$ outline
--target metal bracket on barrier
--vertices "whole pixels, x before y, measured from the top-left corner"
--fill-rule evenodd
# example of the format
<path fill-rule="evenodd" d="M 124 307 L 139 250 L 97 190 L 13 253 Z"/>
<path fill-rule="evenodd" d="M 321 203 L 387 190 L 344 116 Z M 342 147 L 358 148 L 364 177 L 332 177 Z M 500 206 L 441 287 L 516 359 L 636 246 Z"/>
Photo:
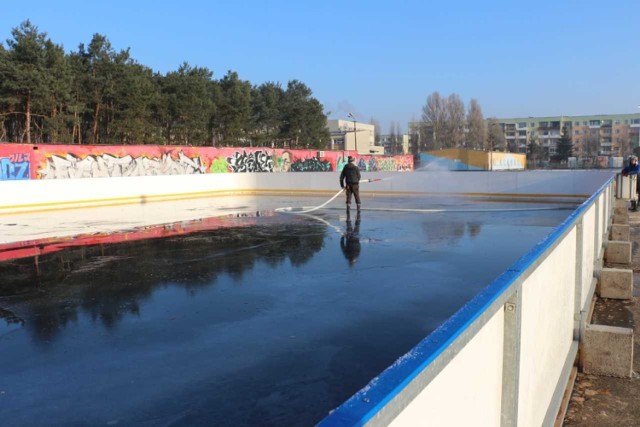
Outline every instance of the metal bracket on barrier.
<path fill-rule="evenodd" d="M 517 425 L 518 413 L 520 370 L 520 350 L 522 321 L 521 317 L 522 297 L 522 290 L 517 290 L 504 304 L 504 325 L 503 362 L 501 426 L 506 427 L 514 427 Z"/>

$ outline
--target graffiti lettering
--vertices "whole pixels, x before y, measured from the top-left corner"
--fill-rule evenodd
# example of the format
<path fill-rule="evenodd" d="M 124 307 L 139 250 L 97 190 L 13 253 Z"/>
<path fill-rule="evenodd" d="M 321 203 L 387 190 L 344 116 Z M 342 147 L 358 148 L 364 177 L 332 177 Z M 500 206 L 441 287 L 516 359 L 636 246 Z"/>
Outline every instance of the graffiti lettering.
<path fill-rule="evenodd" d="M 109 154 L 97 155 L 90 155 L 80 159 L 71 154 L 67 154 L 64 158 L 53 154 L 47 161 L 46 166 L 39 171 L 40 178 L 47 179 L 132 176 L 169 175 L 198 174 L 206 173 L 206 168 L 198 157 L 192 159 L 179 152 L 178 159 L 173 159 L 169 153 L 162 154 L 162 158 L 134 157 L 130 156 L 118 157 Z"/>
<path fill-rule="evenodd" d="M 30 179 L 30 171 L 28 155 L 26 154 L 17 154 L 11 156 L 8 158 L 0 158 L 0 180 L 26 180 Z"/>
<path fill-rule="evenodd" d="M 393 159 L 380 159 L 378 162 L 378 170 L 383 171 L 396 171 L 396 161 Z"/>
<path fill-rule="evenodd" d="M 505 155 L 503 158 L 493 159 L 493 167 L 492 165 L 493 170 L 505 170 L 524 169 L 524 165 L 513 156 L 511 155 Z"/>
<path fill-rule="evenodd" d="M 256 148 L 155 146 L 85 146 L 48 144 L 30 147 L 29 151 L 14 145 L 0 144 L 0 180 L 91 178 L 191 174 L 257 172 L 326 172 L 341 171 L 347 161 L 348 152 L 322 151 L 322 157 L 317 150 L 272 149 L 263 147 Z M 413 170 L 413 159 L 411 155 L 397 156 L 357 155 L 356 163 L 362 171 L 396 171 Z"/>
<path fill-rule="evenodd" d="M 325 160 L 320 160 L 316 157 L 306 159 L 302 160 L 298 160 L 291 164 L 291 171 L 300 172 L 322 172 L 331 171 L 332 167 L 330 162 Z"/>
<path fill-rule="evenodd" d="M 13 163 L 17 163 L 28 162 L 29 160 L 29 155 L 25 153 L 14 153 L 8 155 L 9 161 Z"/>
<path fill-rule="evenodd" d="M 230 170 L 235 173 L 252 172 L 273 172 L 273 159 L 271 155 L 261 150 L 250 153 L 246 153 L 243 149 L 243 153 L 237 152 L 226 159 Z"/>

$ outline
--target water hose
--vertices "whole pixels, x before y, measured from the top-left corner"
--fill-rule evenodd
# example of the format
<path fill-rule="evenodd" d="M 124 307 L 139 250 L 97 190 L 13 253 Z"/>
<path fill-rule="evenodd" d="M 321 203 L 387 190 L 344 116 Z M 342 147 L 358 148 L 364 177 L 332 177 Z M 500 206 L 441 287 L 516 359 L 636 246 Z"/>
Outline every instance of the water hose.
<path fill-rule="evenodd" d="M 314 207 L 305 207 L 299 208 L 287 207 L 279 208 L 275 209 L 276 212 L 287 213 L 302 214 L 312 212 L 321 209 L 331 202 L 341 194 L 345 189 L 343 188 L 339 191 L 332 197 L 327 201 L 321 205 Z M 360 183 L 367 182 L 374 182 L 383 180 L 383 177 L 378 179 L 363 179 L 359 181 Z"/>

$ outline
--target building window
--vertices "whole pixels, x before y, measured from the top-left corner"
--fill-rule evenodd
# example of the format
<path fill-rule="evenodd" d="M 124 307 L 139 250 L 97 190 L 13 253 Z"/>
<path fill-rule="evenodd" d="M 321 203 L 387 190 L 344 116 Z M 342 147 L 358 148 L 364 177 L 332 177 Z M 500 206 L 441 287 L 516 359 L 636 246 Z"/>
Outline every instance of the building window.
<path fill-rule="evenodd" d="M 574 125 L 578 126 L 581 124 L 579 123 L 581 122 L 577 121 L 573 123 L 575 124 Z"/>
<path fill-rule="evenodd" d="M 615 119 L 614 124 L 619 125 L 620 124 L 620 120 L 616 120 Z"/>
<path fill-rule="evenodd" d="M 618 134 L 620 133 L 620 129 L 615 129 L 615 133 Z"/>
<path fill-rule="evenodd" d="M 589 122 L 589 126 L 599 126 L 600 124 L 600 120 L 590 120 Z"/>
<path fill-rule="evenodd" d="M 587 126 L 588 124 L 588 122 L 587 121 L 583 121 L 583 126 Z"/>
<path fill-rule="evenodd" d="M 579 135 L 581 133 L 580 130 L 576 130 L 575 133 L 577 135 Z"/>
<path fill-rule="evenodd" d="M 531 122 L 530 125 L 531 127 L 535 127 L 535 122 Z"/>
<path fill-rule="evenodd" d="M 631 124 L 640 124 L 640 119 L 632 119 L 631 122 Z"/>
<path fill-rule="evenodd" d="M 610 125 L 608 126 L 612 125 L 612 120 L 604 120 L 603 123 L 603 125 Z"/>

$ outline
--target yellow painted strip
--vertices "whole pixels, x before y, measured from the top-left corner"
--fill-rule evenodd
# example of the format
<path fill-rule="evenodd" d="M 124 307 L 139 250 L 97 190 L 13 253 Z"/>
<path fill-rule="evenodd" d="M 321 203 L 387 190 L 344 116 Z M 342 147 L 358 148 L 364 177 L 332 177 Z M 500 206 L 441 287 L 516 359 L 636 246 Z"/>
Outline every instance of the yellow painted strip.
<path fill-rule="evenodd" d="M 0 212 L 0 216 L 15 215 L 20 214 L 50 212 L 93 208 L 106 207 L 111 207 L 147 203 L 158 203 L 183 200 L 188 200 L 208 198 L 226 197 L 231 196 L 228 194 L 222 194 L 218 195 L 206 195 L 190 197 L 157 198 L 153 200 L 145 200 L 143 203 L 138 197 L 136 200 L 115 202 L 105 202 L 109 199 L 103 199 L 106 201 L 95 200 L 95 203 L 91 204 L 86 203 L 80 206 L 72 205 L 73 202 L 67 202 L 67 206 L 51 207 L 43 207 L 39 209 L 34 209 L 5 212 Z M 252 194 L 236 194 L 235 196 L 244 197 Z"/>
<path fill-rule="evenodd" d="M 519 193 L 496 193 L 474 192 L 452 192 L 448 193 L 440 192 L 414 192 L 392 191 L 364 191 L 363 193 L 398 195 L 417 195 L 440 196 L 453 196 L 476 197 L 509 197 L 520 198 L 524 197 L 533 198 L 576 198 L 585 199 L 590 197 L 590 195 L 576 194 L 553 194 L 533 193 L 529 194 Z"/>
<path fill-rule="evenodd" d="M 277 190 L 255 189 L 236 189 L 232 190 L 224 190 L 204 191 L 188 193 L 170 193 L 158 195 L 145 195 L 83 200 L 54 202 L 13 205 L 0 206 L 0 216 L 29 213 L 35 213 L 101 207 L 107 207 L 146 203 L 154 203 L 185 200 L 238 196 L 274 196 L 307 197 L 311 195 L 320 195 L 335 194 L 333 190 L 309 190 L 289 189 Z M 485 197 L 478 201 L 529 202 L 540 202 L 540 200 L 532 201 L 525 199 L 574 199 L 582 201 L 590 196 L 584 195 L 538 194 L 494 193 L 447 193 L 425 192 L 389 191 L 364 191 L 361 193 L 373 196 L 377 195 L 394 196 L 444 196 Z M 567 201 L 556 201 L 552 203 L 575 203 Z M 490 196 L 495 199 L 485 199 Z"/>
<path fill-rule="evenodd" d="M 539 204 L 543 202 L 551 204 L 560 204 L 575 205 L 582 202 L 587 199 L 569 200 L 555 200 L 551 201 L 526 199 L 495 198 L 493 199 L 476 199 L 476 201 L 495 203 L 502 203 L 506 202 L 511 203 L 534 203 Z"/>
<path fill-rule="evenodd" d="M 77 201 L 42 203 L 27 205 L 14 205 L 13 208 L 18 210 L 0 212 L 0 216 L 31 213 L 37 213 L 59 211 L 82 209 L 104 207 L 111 207 L 137 204 L 154 203 L 211 198 L 227 197 L 266 196 L 281 196 L 286 194 L 290 197 L 308 197 L 303 194 L 293 194 L 278 192 L 271 194 L 267 194 L 271 192 L 241 190 L 235 190 L 231 191 L 223 191 L 212 193 L 206 192 L 179 194 L 173 198 L 169 195 L 138 196 Z M 0 209 L 8 209 L 13 206 L 7 206 Z M 332 192 L 319 192 L 324 194 L 328 194 Z"/>
<path fill-rule="evenodd" d="M 253 190 L 219 190 L 215 191 L 207 191 L 187 193 L 171 193 L 156 195 L 142 195 L 107 198 L 98 199 L 80 200 L 56 202 L 49 202 L 15 205 L 0 206 L 0 209 L 13 209 L 26 207 L 43 206 L 51 206 L 73 204 L 87 204 L 107 202 L 132 201 L 138 202 L 142 199 L 148 200 L 150 199 L 178 197 L 189 198 L 193 197 L 195 198 L 203 196 L 229 195 L 237 192 L 250 191 L 255 191 Z"/>
<path fill-rule="evenodd" d="M 88 204 L 110 202 L 115 202 L 130 201 L 134 203 L 140 202 L 141 200 L 148 201 L 155 199 L 180 198 L 188 199 L 195 198 L 223 196 L 238 195 L 258 195 L 266 193 L 271 194 L 288 194 L 292 193 L 305 194 L 332 194 L 331 190 L 292 190 L 294 189 L 278 190 L 246 189 L 235 189 L 231 190 L 221 190 L 205 191 L 185 193 L 171 193 L 155 195 L 142 195 L 95 199 L 54 202 L 49 202 L 26 204 L 0 206 L 0 210 L 18 209 L 30 207 L 47 206 L 60 206 L 72 204 Z"/>

